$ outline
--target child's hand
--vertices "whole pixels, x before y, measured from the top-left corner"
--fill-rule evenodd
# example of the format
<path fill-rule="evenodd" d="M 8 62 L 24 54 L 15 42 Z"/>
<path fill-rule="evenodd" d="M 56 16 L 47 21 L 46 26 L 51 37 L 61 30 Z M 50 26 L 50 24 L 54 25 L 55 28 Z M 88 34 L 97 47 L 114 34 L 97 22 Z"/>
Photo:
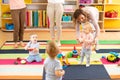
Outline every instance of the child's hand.
<path fill-rule="evenodd" d="M 76 39 L 79 44 L 80 44 L 80 40 L 78 39 Z"/>
<path fill-rule="evenodd" d="M 35 50 L 33 48 L 28 48 L 27 50 L 31 51 Z"/>
<path fill-rule="evenodd" d="M 35 47 L 33 50 L 34 53 L 37 53 L 38 51 L 37 47 L 36 49 Z"/>
<path fill-rule="evenodd" d="M 77 41 L 80 45 L 83 41 L 83 39 L 77 39 Z"/>
<path fill-rule="evenodd" d="M 55 72 L 56 76 L 60 77 L 64 75 L 65 73 L 65 71 L 63 70 L 56 70 Z"/>

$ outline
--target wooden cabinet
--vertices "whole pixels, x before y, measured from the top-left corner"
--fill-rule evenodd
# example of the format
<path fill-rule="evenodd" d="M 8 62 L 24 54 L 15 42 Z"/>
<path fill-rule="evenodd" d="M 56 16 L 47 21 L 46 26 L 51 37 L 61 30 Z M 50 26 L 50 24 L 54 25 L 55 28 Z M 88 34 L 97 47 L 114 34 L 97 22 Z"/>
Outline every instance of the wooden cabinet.
<path fill-rule="evenodd" d="M 105 5 L 104 3 L 105 7 L 105 12 L 110 11 L 111 11 L 111 14 L 115 14 L 113 13 L 114 11 L 117 12 L 118 16 L 117 14 L 117 17 L 109 17 L 111 18 L 107 17 L 104 16 L 104 29 L 107 31 L 119 31 L 120 29 L 120 24 L 119 26 L 120 20 L 120 0 L 105 0 Z"/>

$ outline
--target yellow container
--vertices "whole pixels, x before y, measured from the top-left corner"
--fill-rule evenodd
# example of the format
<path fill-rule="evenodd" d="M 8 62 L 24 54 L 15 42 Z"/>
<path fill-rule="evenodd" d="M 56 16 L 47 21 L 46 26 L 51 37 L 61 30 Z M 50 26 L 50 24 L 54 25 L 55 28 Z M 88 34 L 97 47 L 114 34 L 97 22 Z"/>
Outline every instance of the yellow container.
<path fill-rule="evenodd" d="M 26 4 L 31 4 L 32 2 L 32 0 L 24 0 Z"/>

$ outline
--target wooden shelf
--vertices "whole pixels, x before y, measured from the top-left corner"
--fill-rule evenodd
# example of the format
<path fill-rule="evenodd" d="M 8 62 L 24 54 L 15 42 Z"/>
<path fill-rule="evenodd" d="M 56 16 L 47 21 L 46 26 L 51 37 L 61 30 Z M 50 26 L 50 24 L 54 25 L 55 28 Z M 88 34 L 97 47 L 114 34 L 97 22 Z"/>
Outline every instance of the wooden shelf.
<path fill-rule="evenodd" d="M 3 18 L 3 17 L 0 19 L 4 19 L 11 20 L 13 18 Z"/>
<path fill-rule="evenodd" d="M 33 29 L 29 28 L 26 28 L 25 31 L 50 31 L 49 28 L 31 28 Z M 75 29 L 71 28 L 69 29 L 62 29 L 62 31 L 75 31 Z M 11 30 L 1 29 L 2 31 L 7 32 L 13 32 L 15 30 Z M 56 31 L 57 31 L 57 30 L 56 29 Z"/>
<path fill-rule="evenodd" d="M 120 31 L 120 29 L 105 29 L 105 31 Z"/>
<path fill-rule="evenodd" d="M 64 0 L 67 1 L 78 1 L 76 0 Z"/>
<path fill-rule="evenodd" d="M 73 23 L 73 21 L 62 21 L 62 23 Z"/>
<path fill-rule="evenodd" d="M 119 20 L 120 18 L 105 18 L 103 19 L 112 20 Z"/>
<path fill-rule="evenodd" d="M 92 5 L 105 5 L 101 3 L 91 3 L 93 4 L 89 4 Z"/>
<path fill-rule="evenodd" d="M 28 5 L 47 5 L 47 3 L 32 3 L 30 4 L 25 4 Z"/>
<path fill-rule="evenodd" d="M 2 3 L 1 5 L 8 5 L 10 4 L 6 4 Z"/>
<path fill-rule="evenodd" d="M 119 6 L 120 6 L 120 3 L 105 3 L 105 5 L 110 5 L 113 6 L 111 5 L 115 6 L 113 5 L 117 6 L 116 5 Z"/>

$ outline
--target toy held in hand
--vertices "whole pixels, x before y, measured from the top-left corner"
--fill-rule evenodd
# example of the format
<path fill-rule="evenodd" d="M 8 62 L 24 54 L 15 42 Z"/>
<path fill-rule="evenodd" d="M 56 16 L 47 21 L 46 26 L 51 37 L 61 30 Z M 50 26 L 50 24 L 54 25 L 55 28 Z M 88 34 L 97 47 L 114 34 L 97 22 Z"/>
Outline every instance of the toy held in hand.
<path fill-rule="evenodd" d="M 28 48 L 29 51 L 33 51 L 35 49 L 33 48 Z"/>

